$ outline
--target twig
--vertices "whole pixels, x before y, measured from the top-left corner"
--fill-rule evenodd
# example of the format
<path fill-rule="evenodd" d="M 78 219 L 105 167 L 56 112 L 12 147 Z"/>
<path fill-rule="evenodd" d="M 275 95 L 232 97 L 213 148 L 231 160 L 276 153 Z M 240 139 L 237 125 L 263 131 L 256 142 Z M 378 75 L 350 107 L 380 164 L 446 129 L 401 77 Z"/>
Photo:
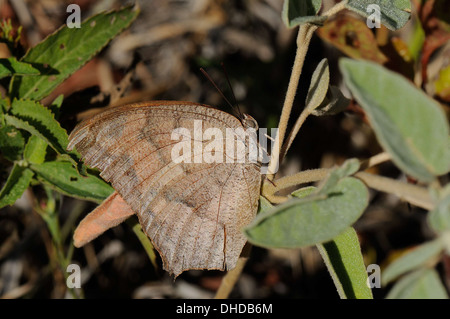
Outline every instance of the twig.
<path fill-rule="evenodd" d="M 311 38 L 314 31 L 317 27 L 309 25 L 302 25 L 299 30 L 297 41 L 297 49 L 294 63 L 285 99 L 282 110 L 278 127 L 278 133 L 276 137 L 270 162 L 268 168 L 269 175 L 268 173 L 267 179 L 272 180 L 275 174 L 276 169 L 279 165 L 281 148 L 287 128 L 288 123 L 296 93 L 304 62 Z"/>
<path fill-rule="evenodd" d="M 391 156 L 386 152 L 383 152 L 373 156 L 366 160 L 361 162 L 361 169 L 366 169 L 377 165 L 387 161 L 391 160 Z"/>
<path fill-rule="evenodd" d="M 277 196 L 276 193 L 284 189 L 306 183 L 319 181 L 325 178 L 329 174 L 330 169 L 313 169 L 300 172 L 293 175 L 286 176 L 279 179 L 275 180 L 274 184 L 268 183 L 263 184 L 262 192 L 263 196 L 267 198 L 271 203 L 278 204 L 286 201 L 290 197 L 282 196 Z"/>
<path fill-rule="evenodd" d="M 155 270 L 155 272 L 158 271 L 158 265 L 156 261 L 156 255 L 154 251 L 154 248 L 150 240 L 147 236 L 142 230 L 140 223 L 134 218 L 127 218 L 126 222 L 132 229 L 135 234 L 141 243 L 145 250 Z"/>
<path fill-rule="evenodd" d="M 330 16 L 334 15 L 343 10 L 344 10 L 346 5 L 347 5 L 348 1 L 349 0 L 344 0 L 339 3 L 336 4 L 327 11 L 321 14 L 321 16 Z"/>
<path fill-rule="evenodd" d="M 367 186 L 371 188 L 379 191 L 393 194 L 406 201 L 412 204 L 427 210 L 432 210 L 435 204 L 432 199 L 427 189 L 415 185 L 402 182 L 398 181 L 385 177 L 364 172 L 359 172 L 354 175 L 363 181 Z"/>
<path fill-rule="evenodd" d="M 378 191 L 393 194 L 410 203 L 419 207 L 429 210 L 433 209 L 434 205 L 435 205 L 427 189 L 422 187 L 394 180 L 393 179 L 365 172 L 359 172 L 354 175 L 364 182 L 369 187 Z M 275 194 L 280 191 L 287 188 L 305 183 L 319 181 L 325 178 L 332 169 L 315 169 L 300 172 L 296 174 L 281 178 L 275 181 L 275 186 L 269 183 L 265 184 L 263 187 L 265 197 L 273 203 L 280 203 L 281 199 L 287 200 L 289 198 L 287 197 L 276 196 Z"/>
<path fill-rule="evenodd" d="M 319 27 L 309 24 L 305 24 L 300 27 L 297 38 L 297 49 L 292 72 L 290 78 L 285 99 L 282 110 L 278 127 L 278 133 L 276 137 L 268 168 L 267 180 L 263 186 L 262 193 L 265 197 L 264 186 L 268 187 L 268 185 L 275 187 L 271 182 L 273 180 L 276 170 L 279 165 L 281 159 L 281 146 L 283 143 L 294 100 L 305 59 L 313 33 Z M 236 267 L 228 272 L 224 277 L 222 283 L 217 292 L 216 298 L 227 298 L 238 279 L 249 256 L 242 256 L 239 259 Z M 332 16 L 346 7 L 347 0 L 343 0 L 322 15 Z M 293 133 L 289 135 L 289 139 L 294 139 L 304 120 L 304 118 Z M 268 192 L 272 199 L 276 198 L 275 192 Z M 283 201 L 287 199 L 283 197 Z M 300 173 L 309 174 L 304 172 Z"/>
<path fill-rule="evenodd" d="M 314 25 L 306 24 L 300 27 L 297 39 L 297 49 L 294 63 L 280 119 L 278 127 L 278 133 L 274 145 L 268 169 L 269 174 L 267 176 L 267 180 L 273 180 L 276 170 L 296 136 L 302 125 L 310 113 L 305 109 L 296 122 L 293 129 L 290 133 L 287 140 L 283 145 L 284 138 L 286 133 L 288 121 L 291 113 L 294 100 L 306 55 L 313 34 L 318 27 Z M 331 16 L 336 14 L 340 11 L 344 9 L 348 1 L 344 0 L 337 4 L 321 15 L 324 16 Z M 282 144 L 284 148 L 280 148 Z"/>
<path fill-rule="evenodd" d="M 234 287 L 240 276 L 242 272 L 249 257 L 250 252 L 251 248 L 251 244 L 247 243 L 244 247 L 240 257 L 239 258 L 235 268 L 227 272 L 225 276 L 223 277 L 222 282 L 217 292 L 216 291 L 215 299 L 226 299 L 229 295 Z"/>
<path fill-rule="evenodd" d="M 293 129 L 292 129 L 287 138 L 285 143 L 283 145 L 280 154 L 280 163 L 283 160 L 300 129 L 303 124 L 307 118 L 310 114 L 310 112 L 306 107 L 302 112 L 294 125 Z"/>

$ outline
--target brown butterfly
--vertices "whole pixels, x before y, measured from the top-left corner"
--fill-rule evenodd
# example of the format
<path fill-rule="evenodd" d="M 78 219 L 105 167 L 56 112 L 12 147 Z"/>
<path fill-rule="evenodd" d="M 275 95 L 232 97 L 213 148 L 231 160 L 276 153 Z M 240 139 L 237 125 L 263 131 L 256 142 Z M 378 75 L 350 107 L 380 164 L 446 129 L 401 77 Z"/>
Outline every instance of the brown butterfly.
<path fill-rule="evenodd" d="M 201 121 L 204 129 L 219 128 L 225 138 L 227 129 L 245 129 L 258 127 L 254 119 L 246 114 L 240 119 L 230 114 L 205 105 L 190 102 L 170 101 L 157 101 L 127 105 L 109 109 L 79 124 L 69 136 L 69 151 L 75 147 L 82 155 L 86 164 L 99 169 L 101 177 L 110 182 L 116 191 L 81 222 L 74 235 L 75 246 L 82 246 L 109 228 L 118 224 L 136 212 L 143 230 L 161 255 L 164 269 L 176 276 L 189 269 L 209 269 L 228 270 L 234 268 L 247 239 L 241 231 L 254 217 L 257 210 L 261 181 L 260 164 L 247 162 L 190 162 L 173 162 L 172 148 L 180 141 L 171 139 L 174 129 L 181 128 L 193 130 L 195 121 Z M 191 143 L 196 141 L 191 136 Z"/>

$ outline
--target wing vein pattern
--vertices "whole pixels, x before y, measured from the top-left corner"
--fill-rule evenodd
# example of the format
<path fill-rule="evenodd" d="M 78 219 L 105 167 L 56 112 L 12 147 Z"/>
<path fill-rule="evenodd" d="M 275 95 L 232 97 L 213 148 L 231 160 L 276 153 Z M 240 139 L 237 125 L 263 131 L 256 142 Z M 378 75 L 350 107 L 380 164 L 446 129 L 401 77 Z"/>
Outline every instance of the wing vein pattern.
<path fill-rule="evenodd" d="M 193 133 L 195 121 L 201 121 L 203 130 L 210 128 L 220 128 L 224 139 L 219 139 L 225 148 L 227 129 L 243 128 L 240 120 L 227 113 L 204 105 L 188 102 L 172 102 L 158 101 L 123 106 L 109 109 L 78 125 L 70 135 L 69 149 L 76 148 L 84 158 L 86 164 L 99 169 L 103 178 L 109 182 L 137 215 L 144 230 L 162 257 L 164 269 L 177 276 L 184 271 L 190 269 L 215 269 L 224 270 L 234 268 L 246 240 L 241 230 L 245 226 L 254 218 L 257 209 L 261 180 L 259 167 L 253 163 L 227 163 L 224 158 L 223 163 L 175 163 L 172 158 L 172 146 L 180 141 L 170 139 L 175 128 L 185 128 Z M 191 135 L 190 143 L 194 144 L 194 139 Z M 202 141 L 205 146 L 210 141 Z"/>

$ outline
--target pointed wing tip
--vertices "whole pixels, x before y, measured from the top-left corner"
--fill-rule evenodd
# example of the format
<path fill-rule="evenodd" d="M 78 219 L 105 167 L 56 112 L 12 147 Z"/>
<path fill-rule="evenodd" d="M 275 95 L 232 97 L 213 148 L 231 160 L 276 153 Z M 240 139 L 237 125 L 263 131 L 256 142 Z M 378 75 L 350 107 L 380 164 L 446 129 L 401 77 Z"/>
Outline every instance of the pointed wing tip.
<path fill-rule="evenodd" d="M 76 248 L 80 248 L 84 246 L 86 244 L 92 240 L 93 239 L 87 240 L 85 240 L 87 239 L 82 237 L 84 236 L 80 236 L 80 232 L 76 232 L 78 231 L 76 230 L 73 236 L 73 244 Z"/>

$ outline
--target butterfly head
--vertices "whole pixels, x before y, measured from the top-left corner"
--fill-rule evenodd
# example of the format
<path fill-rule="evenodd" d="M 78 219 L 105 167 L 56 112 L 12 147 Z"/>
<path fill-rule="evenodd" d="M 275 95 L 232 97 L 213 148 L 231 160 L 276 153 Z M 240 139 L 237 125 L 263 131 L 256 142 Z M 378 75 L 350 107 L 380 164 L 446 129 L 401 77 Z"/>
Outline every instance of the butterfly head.
<path fill-rule="evenodd" d="M 244 128 L 247 129 L 251 129 L 258 130 L 259 127 L 257 121 L 251 116 L 247 114 L 243 114 L 241 120 L 241 122 Z"/>

